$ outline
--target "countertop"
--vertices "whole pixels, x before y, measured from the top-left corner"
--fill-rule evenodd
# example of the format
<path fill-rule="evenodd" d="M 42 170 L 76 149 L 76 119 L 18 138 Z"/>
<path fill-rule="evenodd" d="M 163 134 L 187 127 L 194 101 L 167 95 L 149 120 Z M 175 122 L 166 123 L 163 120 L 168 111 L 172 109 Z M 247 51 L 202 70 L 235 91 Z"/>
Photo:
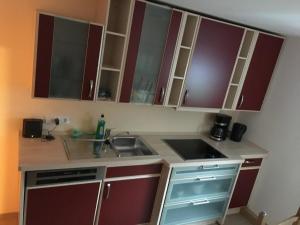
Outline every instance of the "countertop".
<path fill-rule="evenodd" d="M 104 166 L 111 167 L 120 166 L 141 165 L 157 163 L 164 163 L 171 167 L 200 165 L 236 163 L 242 163 L 247 158 L 264 158 L 267 156 L 268 152 L 253 143 L 247 141 L 239 142 L 235 142 L 228 140 L 221 142 L 217 142 L 210 139 L 206 134 L 188 133 L 133 133 L 136 135 L 140 135 L 147 145 L 154 149 L 160 156 L 147 156 L 116 158 L 109 158 L 74 160 L 68 160 L 62 140 L 58 135 L 54 141 L 43 141 L 40 139 L 29 139 L 23 138 L 20 134 L 19 145 L 19 170 L 23 171 L 40 170 L 70 168 L 83 167 Z M 172 150 L 162 139 L 194 139 L 196 138 L 200 138 L 205 141 L 225 155 L 227 159 L 214 159 L 192 160 L 185 161 Z"/>

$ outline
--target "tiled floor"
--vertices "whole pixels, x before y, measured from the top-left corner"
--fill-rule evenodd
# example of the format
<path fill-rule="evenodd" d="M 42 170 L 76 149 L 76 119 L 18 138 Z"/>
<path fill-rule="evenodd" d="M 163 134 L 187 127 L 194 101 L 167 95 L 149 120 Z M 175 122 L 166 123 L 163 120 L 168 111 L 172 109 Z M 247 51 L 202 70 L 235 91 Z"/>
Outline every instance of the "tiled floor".
<path fill-rule="evenodd" d="M 226 218 L 226 221 L 224 225 L 253 225 L 250 223 L 244 218 L 239 214 L 234 214 L 236 215 L 231 215 Z M 0 225 L 18 225 L 18 223 L 17 214 L 9 214 L 11 215 L 2 216 L 0 220 Z"/>

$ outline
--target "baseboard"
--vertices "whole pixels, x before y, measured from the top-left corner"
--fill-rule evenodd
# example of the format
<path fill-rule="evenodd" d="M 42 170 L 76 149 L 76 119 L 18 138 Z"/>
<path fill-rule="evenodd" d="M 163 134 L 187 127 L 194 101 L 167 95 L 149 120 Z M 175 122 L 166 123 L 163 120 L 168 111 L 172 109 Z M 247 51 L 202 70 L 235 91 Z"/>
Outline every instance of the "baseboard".
<path fill-rule="evenodd" d="M 236 207 L 238 208 L 232 208 L 228 209 L 228 210 L 226 215 L 239 214 L 241 209 L 241 207 Z"/>
<path fill-rule="evenodd" d="M 19 217 L 18 216 L 19 213 L 17 212 L 14 212 L 10 213 L 0 214 L 0 219 L 13 218 Z"/>
<path fill-rule="evenodd" d="M 259 216 L 255 214 L 257 213 L 254 213 L 251 209 L 247 207 L 243 207 L 242 209 L 241 207 L 240 214 L 242 215 L 250 221 L 248 222 L 251 222 L 253 224 L 257 224 L 258 217 Z"/>

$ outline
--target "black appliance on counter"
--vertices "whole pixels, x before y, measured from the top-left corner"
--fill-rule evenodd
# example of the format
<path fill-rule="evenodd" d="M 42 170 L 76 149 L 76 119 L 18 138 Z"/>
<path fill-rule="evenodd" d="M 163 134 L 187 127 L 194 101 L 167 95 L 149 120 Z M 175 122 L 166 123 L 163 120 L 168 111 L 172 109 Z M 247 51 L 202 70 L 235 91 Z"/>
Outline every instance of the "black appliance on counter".
<path fill-rule="evenodd" d="M 217 141 L 221 141 L 225 140 L 228 134 L 228 130 L 231 120 L 232 117 L 224 114 L 217 114 L 215 120 L 214 125 L 211 130 L 210 133 L 210 138 Z"/>
<path fill-rule="evenodd" d="M 23 123 L 22 136 L 25 138 L 41 138 L 42 136 L 43 121 L 42 119 L 26 118 L 27 119 L 23 119 Z"/>
<path fill-rule="evenodd" d="M 234 123 L 231 134 L 230 139 L 236 142 L 240 142 L 247 129 L 247 126 L 243 124 L 239 123 Z"/>
<path fill-rule="evenodd" d="M 227 157 L 214 148 L 204 141 L 200 139 L 165 139 L 164 142 L 165 142 L 177 153 L 185 160 L 205 159 L 222 158 L 227 158 Z"/>

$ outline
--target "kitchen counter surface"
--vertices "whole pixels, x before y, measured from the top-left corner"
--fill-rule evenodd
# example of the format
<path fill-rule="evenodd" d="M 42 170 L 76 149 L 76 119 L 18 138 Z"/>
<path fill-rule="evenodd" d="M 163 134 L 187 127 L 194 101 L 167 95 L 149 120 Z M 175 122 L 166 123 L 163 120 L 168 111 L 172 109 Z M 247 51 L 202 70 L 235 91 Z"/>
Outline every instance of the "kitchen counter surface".
<path fill-rule="evenodd" d="M 69 168 L 83 167 L 102 166 L 114 167 L 117 166 L 122 166 L 141 165 L 157 163 L 164 163 L 170 166 L 186 166 L 201 165 L 233 163 L 239 163 L 243 162 L 245 158 L 263 158 L 267 156 L 267 151 L 250 142 L 245 141 L 237 143 L 229 140 L 222 142 L 216 142 L 210 139 L 205 134 L 187 133 L 131 133 L 140 135 L 147 145 L 154 149 L 160 156 L 146 156 L 115 158 L 89 159 L 77 160 L 68 160 L 62 140 L 58 135 L 54 141 L 43 141 L 40 139 L 25 139 L 20 136 L 19 145 L 19 170 L 23 171 L 38 170 Z M 200 138 L 208 143 L 229 158 L 223 159 L 214 159 L 192 160 L 185 161 L 166 144 L 162 139 L 194 139 L 196 138 Z"/>

